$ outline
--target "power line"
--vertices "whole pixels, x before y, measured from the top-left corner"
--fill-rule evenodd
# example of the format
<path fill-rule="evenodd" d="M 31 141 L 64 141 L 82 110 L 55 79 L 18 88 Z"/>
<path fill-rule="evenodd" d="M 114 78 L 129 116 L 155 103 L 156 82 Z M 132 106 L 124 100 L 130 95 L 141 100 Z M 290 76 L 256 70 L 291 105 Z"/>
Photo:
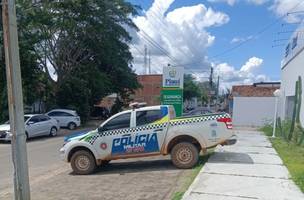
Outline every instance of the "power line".
<path fill-rule="evenodd" d="M 145 32 L 142 30 L 140 30 L 144 33 L 139 32 L 139 33 L 143 38 L 145 40 L 157 49 L 166 56 L 173 62 L 175 63 L 176 62 L 172 56 L 171 58 L 171 55 L 162 47 L 155 41 Z"/>
<path fill-rule="evenodd" d="M 293 31 L 289 30 L 291 31 L 283 31 L 277 32 L 277 34 L 281 34 L 290 33 L 304 33 L 304 31 Z"/>
<path fill-rule="evenodd" d="M 301 1 L 292 8 L 285 14 L 280 17 L 273 22 L 267 25 L 260 30 L 252 37 L 248 38 L 245 40 L 241 42 L 233 47 L 229 48 L 226 50 L 222 52 L 211 57 L 209 58 L 216 58 L 224 55 L 242 46 L 248 42 L 256 38 L 265 32 L 274 25 L 276 24 L 287 15 L 292 13 L 289 12 L 300 6 L 303 2 L 304 1 Z"/>
<path fill-rule="evenodd" d="M 259 36 L 265 32 L 274 25 L 276 24 L 288 14 L 293 14 L 289 12 L 295 9 L 303 3 L 304 1 L 301 1 L 292 8 L 288 12 L 277 19 L 273 22 L 267 25 L 257 32 L 255 33 L 253 37 L 247 38 L 247 39 L 232 47 L 225 50 L 224 51 L 214 55 L 214 56 L 209 57 L 209 59 L 217 58 L 227 54 L 236 49 L 242 46 L 248 42 L 255 39 Z M 181 64 L 178 66 L 183 66 L 190 65 L 194 64 L 201 63 L 201 61 L 195 61 L 193 62 Z"/>

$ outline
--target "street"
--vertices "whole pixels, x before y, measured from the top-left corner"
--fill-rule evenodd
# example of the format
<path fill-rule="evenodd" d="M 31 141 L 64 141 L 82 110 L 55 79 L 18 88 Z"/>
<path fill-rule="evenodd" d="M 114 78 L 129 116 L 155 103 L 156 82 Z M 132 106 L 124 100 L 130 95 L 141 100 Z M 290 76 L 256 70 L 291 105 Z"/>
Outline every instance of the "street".
<path fill-rule="evenodd" d="M 170 157 L 164 157 L 158 156 L 154 157 L 113 161 L 107 166 L 99 168 L 96 173 L 86 176 L 73 175 L 70 165 L 60 160 L 58 151 L 63 143 L 63 134 L 69 131 L 63 129 L 60 135 L 54 138 L 44 137 L 30 140 L 27 144 L 30 176 L 31 192 L 32 199 L 80 199 L 171 199 L 172 195 L 183 183 L 183 178 L 189 174 L 192 170 L 180 170 L 175 168 L 171 163 Z M 12 183 L 12 174 L 11 151 L 9 143 L 0 143 L 1 160 L 0 169 L 0 199 L 12 199 L 12 194 L 13 190 Z"/>

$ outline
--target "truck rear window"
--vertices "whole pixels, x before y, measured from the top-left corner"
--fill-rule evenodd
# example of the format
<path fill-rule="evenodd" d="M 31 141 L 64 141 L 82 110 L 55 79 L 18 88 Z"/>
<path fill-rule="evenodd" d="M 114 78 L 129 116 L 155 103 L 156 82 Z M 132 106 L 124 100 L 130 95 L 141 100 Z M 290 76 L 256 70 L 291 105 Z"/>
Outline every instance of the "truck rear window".
<path fill-rule="evenodd" d="M 161 110 L 148 110 L 146 111 L 137 111 L 136 114 L 136 125 L 139 126 L 146 125 L 154 122 L 161 119 L 163 117 L 162 114 Z"/>

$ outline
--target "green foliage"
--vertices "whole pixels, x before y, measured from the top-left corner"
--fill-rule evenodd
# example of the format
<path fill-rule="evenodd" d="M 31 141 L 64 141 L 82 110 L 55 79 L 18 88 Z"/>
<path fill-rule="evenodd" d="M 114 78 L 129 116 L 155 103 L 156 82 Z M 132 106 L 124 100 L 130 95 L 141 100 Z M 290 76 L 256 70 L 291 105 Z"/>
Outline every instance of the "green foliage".
<path fill-rule="evenodd" d="M 191 170 L 191 174 L 188 176 L 184 178 L 182 187 L 178 191 L 173 194 L 172 200 L 178 200 L 182 199 L 182 198 L 184 194 L 192 183 L 201 170 L 204 165 L 208 160 L 210 156 L 213 151 L 213 149 L 210 149 L 207 154 L 208 155 L 200 156 L 199 159 L 199 163 L 192 169 Z"/>
<path fill-rule="evenodd" d="M 302 125 L 301 127 L 300 116 L 301 107 L 302 97 L 302 80 L 300 76 L 299 76 L 295 86 L 295 95 L 294 106 L 291 124 L 289 134 L 287 139 L 289 141 L 293 140 L 293 142 L 299 145 L 300 145 L 303 143 L 304 139 L 304 131 Z"/>
<path fill-rule="evenodd" d="M 272 138 L 270 139 L 274 148 L 275 148 L 278 153 L 287 167 L 292 177 L 292 178 L 302 191 L 304 191 L 304 147 L 299 145 L 295 143 L 291 143 L 283 137 L 286 137 L 289 132 L 291 125 L 291 121 L 283 121 L 282 124 L 282 133 L 284 134 L 280 134 L 280 130 L 276 129 L 276 138 Z M 266 125 L 259 130 L 262 131 L 268 136 L 272 136 L 273 127 L 270 125 Z M 295 132 L 300 130 L 296 129 L 295 128 Z"/>
<path fill-rule="evenodd" d="M 90 108 L 108 94 L 117 93 L 121 96 L 121 100 L 127 100 L 126 96 L 139 87 L 135 74 L 131 67 L 132 58 L 128 44 L 132 39 L 125 27 L 138 30 L 129 16 L 137 14 L 137 8 L 130 3 L 122 0 L 105 1 L 93 0 L 40 1 L 34 5 L 29 1 L 18 0 L 16 6 L 19 37 L 20 54 L 25 104 L 31 105 L 36 99 L 42 99 L 49 109 L 54 107 L 75 108 L 85 121 L 89 115 Z M 6 107 L 4 87 L 4 63 L 0 62 L 0 94 L 4 98 L 0 98 L 0 116 L 4 115 Z M 53 74 L 50 73 L 50 65 L 54 70 Z M 2 35 L 2 25 L 0 29 Z"/>
<path fill-rule="evenodd" d="M 184 101 L 186 100 L 190 100 L 195 97 L 200 98 L 202 98 L 204 94 L 198 85 L 195 81 L 195 78 L 190 74 L 186 74 L 184 77 L 184 86 L 183 95 Z"/>
<path fill-rule="evenodd" d="M 284 163 L 287 167 L 290 173 L 292 178 L 296 184 L 300 187 L 303 193 L 304 191 L 304 148 L 291 143 L 289 143 L 284 140 L 277 138 L 275 139 L 271 139 L 271 141 L 274 147 L 282 159 Z"/>
<path fill-rule="evenodd" d="M 284 120 L 278 119 L 277 122 L 276 132 L 275 133 L 276 137 L 285 138 L 286 138 L 289 132 L 291 124 L 291 121 L 289 120 Z M 263 132 L 268 136 L 272 136 L 273 132 L 273 125 L 271 124 L 265 124 L 264 126 L 259 129 L 259 130 Z M 281 125 L 278 124 L 281 123 Z"/>
<path fill-rule="evenodd" d="M 90 92 L 86 85 L 86 82 L 81 80 L 76 77 L 69 77 L 69 79 L 64 80 L 62 87 L 58 90 L 57 95 L 57 103 L 59 107 L 61 107 L 76 110 L 81 117 L 84 122 L 88 119 L 90 108 L 89 101 L 88 96 L 89 98 L 89 92 Z"/>

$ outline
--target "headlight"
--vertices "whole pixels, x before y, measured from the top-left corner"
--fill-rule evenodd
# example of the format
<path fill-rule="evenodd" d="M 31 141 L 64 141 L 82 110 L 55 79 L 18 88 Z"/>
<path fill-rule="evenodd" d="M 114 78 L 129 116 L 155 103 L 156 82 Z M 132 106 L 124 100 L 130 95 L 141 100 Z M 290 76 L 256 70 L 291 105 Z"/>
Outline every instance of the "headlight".
<path fill-rule="evenodd" d="M 13 134 L 9 131 L 5 131 L 5 132 L 7 136 L 7 137 L 11 138 Z"/>

